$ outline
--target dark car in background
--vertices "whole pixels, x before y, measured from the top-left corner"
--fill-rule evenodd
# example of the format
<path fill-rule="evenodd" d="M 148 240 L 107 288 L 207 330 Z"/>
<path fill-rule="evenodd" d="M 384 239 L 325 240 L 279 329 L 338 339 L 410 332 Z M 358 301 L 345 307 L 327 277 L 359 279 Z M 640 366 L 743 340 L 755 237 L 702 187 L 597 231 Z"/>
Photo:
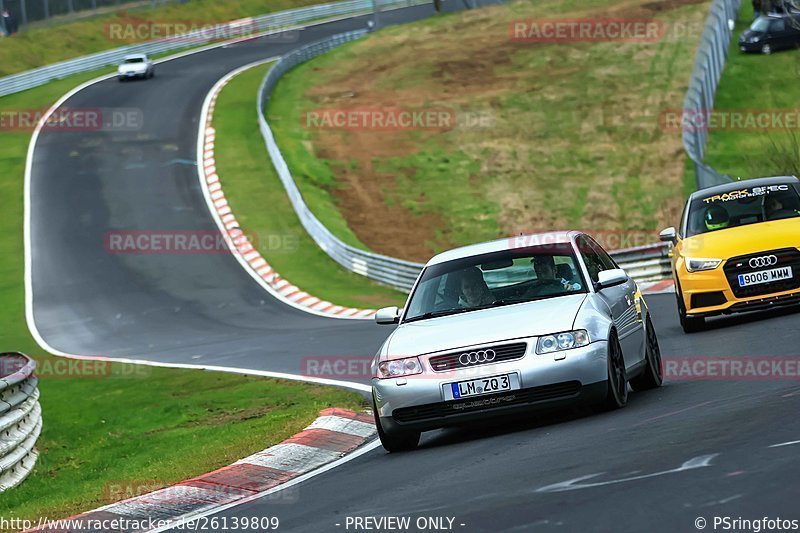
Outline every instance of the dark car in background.
<path fill-rule="evenodd" d="M 800 13 L 791 13 L 793 14 L 763 16 L 756 19 L 746 31 L 739 37 L 739 47 L 742 52 L 757 52 L 765 54 L 769 54 L 777 50 L 795 48 L 800 44 Z"/>

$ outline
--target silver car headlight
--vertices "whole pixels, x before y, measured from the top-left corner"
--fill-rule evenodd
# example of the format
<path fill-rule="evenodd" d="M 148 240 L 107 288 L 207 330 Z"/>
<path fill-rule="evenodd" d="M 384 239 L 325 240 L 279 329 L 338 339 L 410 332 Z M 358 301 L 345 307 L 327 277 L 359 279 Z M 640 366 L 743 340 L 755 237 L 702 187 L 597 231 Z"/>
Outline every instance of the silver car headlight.
<path fill-rule="evenodd" d="M 722 261 L 721 259 L 709 258 L 687 258 L 685 260 L 687 270 L 691 273 L 692 272 L 712 270 L 718 267 Z"/>
<path fill-rule="evenodd" d="M 540 355 L 585 346 L 589 344 L 589 336 L 587 330 L 576 330 L 572 331 L 549 335 L 539 337 L 536 348 L 536 353 Z"/>
<path fill-rule="evenodd" d="M 418 357 L 407 358 L 385 361 L 378 364 L 378 373 L 377 377 L 381 379 L 385 379 L 413 375 L 422 373 L 423 369 L 420 361 Z"/>

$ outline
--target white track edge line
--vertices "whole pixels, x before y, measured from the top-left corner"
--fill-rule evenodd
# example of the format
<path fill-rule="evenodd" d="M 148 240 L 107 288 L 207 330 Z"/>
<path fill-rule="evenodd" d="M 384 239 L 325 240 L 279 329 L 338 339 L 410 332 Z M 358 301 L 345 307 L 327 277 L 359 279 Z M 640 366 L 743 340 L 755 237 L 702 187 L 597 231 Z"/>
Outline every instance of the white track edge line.
<path fill-rule="evenodd" d="M 42 128 L 52 114 L 69 99 L 79 92 L 91 86 L 117 76 L 113 72 L 81 83 L 57 100 L 40 119 L 35 128 L 28 146 L 24 176 L 24 189 L 23 198 L 24 214 L 23 227 L 25 306 L 25 317 L 29 331 L 37 344 L 50 354 L 70 359 L 89 360 L 100 360 L 155 367 L 194 369 L 269 377 L 343 387 L 364 392 L 370 392 L 372 387 L 362 384 L 314 377 L 244 368 L 160 362 L 134 359 L 80 355 L 66 353 L 53 347 L 43 338 L 36 325 L 33 313 L 31 234 L 31 177 L 32 165 L 36 144 Z M 227 41 L 179 53 L 154 61 L 158 64 L 244 41 L 251 40 L 289 30 L 279 30 Z M 300 29 L 358 17 L 364 15 L 352 15 L 317 22 L 294 28 Z"/>

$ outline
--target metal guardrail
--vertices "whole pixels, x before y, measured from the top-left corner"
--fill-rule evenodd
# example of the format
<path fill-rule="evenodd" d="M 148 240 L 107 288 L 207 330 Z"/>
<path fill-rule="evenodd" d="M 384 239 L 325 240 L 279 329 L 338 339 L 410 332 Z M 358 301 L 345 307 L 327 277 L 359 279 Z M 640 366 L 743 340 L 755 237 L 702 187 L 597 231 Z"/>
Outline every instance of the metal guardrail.
<path fill-rule="evenodd" d="M 20 73 L 0 78 L 0 96 L 16 93 L 42 85 L 51 81 L 79 73 L 87 72 L 120 63 L 124 56 L 135 53 L 156 54 L 216 42 L 238 36 L 255 35 L 287 29 L 300 24 L 342 16 L 370 12 L 375 8 L 373 0 L 347 0 L 339 2 L 324 4 L 278 12 L 256 17 L 227 22 L 174 37 L 134 44 L 61 62 Z M 429 3 L 429 0 L 378 0 L 378 9 L 391 9 Z"/>
<path fill-rule="evenodd" d="M 38 380 L 34 374 L 35 361 L 20 353 L 2 353 L 0 357 L 0 493 L 21 483 L 31 472 L 39 455 L 34 447 L 42 429 L 41 409 L 39 402 Z"/>
<path fill-rule="evenodd" d="M 728 21 L 736 21 L 742 0 L 714 0 L 707 18 L 692 73 L 688 90 L 683 104 L 682 137 L 685 150 L 694 163 L 698 190 L 732 181 L 731 177 L 720 173 L 704 162 L 705 148 L 708 137 L 707 118 L 714 106 L 716 92 L 727 58 L 733 32 Z"/>
<path fill-rule="evenodd" d="M 614 259 L 631 277 L 640 282 L 664 280 L 671 277 L 670 245 L 666 243 L 655 244 L 608 252 Z"/>
<path fill-rule="evenodd" d="M 264 115 L 265 105 L 279 79 L 292 68 L 331 50 L 340 45 L 363 37 L 367 31 L 358 31 L 339 35 L 307 45 L 284 56 L 269 70 L 261 84 L 258 97 L 258 118 L 261 132 L 268 152 L 278 175 L 286 190 L 293 207 L 304 228 L 319 246 L 334 260 L 348 270 L 408 293 L 422 268 L 422 264 L 407 261 L 365 251 L 347 244 L 330 232 L 313 214 L 305 203 Z M 630 275 L 639 281 L 661 280 L 670 275 L 668 247 L 665 243 L 612 252 L 611 254 Z"/>
<path fill-rule="evenodd" d="M 366 29 L 339 35 L 304 46 L 284 56 L 269 70 L 260 87 L 258 101 L 258 118 L 261 132 L 274 167 L 286 190 L 293 207 L 306 231 L 328 255 L 347 270 L 403 291 L 409 292 L 422 267 L 420 264 L 373 253 L 348 245 L 330 232 L 314 215 L 305 203 L 294 179 L 275 141 L 271 130 L 264 115 L 265 104 L 278 80 L 290 69 L 340 45 L 360 38 L 367 34 Z"/>

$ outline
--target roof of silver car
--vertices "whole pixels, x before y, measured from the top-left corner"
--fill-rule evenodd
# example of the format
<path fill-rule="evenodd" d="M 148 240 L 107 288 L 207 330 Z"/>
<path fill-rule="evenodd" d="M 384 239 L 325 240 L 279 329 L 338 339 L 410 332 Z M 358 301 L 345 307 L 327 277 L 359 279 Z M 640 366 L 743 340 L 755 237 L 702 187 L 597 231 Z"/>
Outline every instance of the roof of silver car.
<path fill-rule="evenodd" d="M 136 53 L 138 54 L 129 54 L 124 56 L 122 60 L 133 59 L 137 59 L 141 58 L 142 59 L 146 59 L 148 55 L 140 53 Z"/>
<path fill-rule="evenodd" d="M 510 249 L 525 248 L 542 245 L 566 243 L 570 242 L 571 237 L 581 233 L 577 231 L 555 231 L 551 232 L 512 236 L 505 238 L 487 242 L 470 245 L 446 251 L 435 256 L 429 260 L 426 266 L 442 263 L 453 260 Z"/>

